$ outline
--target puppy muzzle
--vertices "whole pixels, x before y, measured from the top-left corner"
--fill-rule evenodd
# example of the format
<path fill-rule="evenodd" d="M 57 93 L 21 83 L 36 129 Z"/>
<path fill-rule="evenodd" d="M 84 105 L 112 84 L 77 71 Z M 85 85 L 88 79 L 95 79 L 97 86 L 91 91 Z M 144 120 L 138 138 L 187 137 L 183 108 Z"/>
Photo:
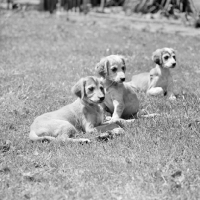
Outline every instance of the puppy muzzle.
<path fill-rule="evenodd" d="M 120 81 L 123 82 L 125 81 L 125 78 L 120 78 Z"/>
<path fill-rule="evenodd" d="M 89 99 L 90 103 L 94 104 L 98 104 L 103 102 L 105 98 L 105 96 L 101 96 L 94 99 L 90 99 L 90 101 Z"/>
<path fill-rule="evenodd" d="M 118 74 L 115 80 L 115 82 L 120 83 L 124 82 L 125 80 L 125 74 L 121 72 L 121 73 Z"/>
<path fill-rule="evenodd" d="M 105 97 L 103 96 L 104 97 L 99 97 L 99 101 L 100 103 L 104 101 Z"/>
<path fill-rule="evenodd" d="M 171 68 L 175 68 L 176 67 L 176 63 L 173 63 L 171 67 Z"/>

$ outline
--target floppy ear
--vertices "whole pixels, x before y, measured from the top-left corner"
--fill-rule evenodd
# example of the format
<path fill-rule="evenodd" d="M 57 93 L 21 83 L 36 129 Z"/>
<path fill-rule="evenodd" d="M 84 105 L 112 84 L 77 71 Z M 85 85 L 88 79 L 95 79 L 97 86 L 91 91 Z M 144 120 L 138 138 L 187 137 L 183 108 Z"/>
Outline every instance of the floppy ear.
<path fill-rule="evenodd" d="M 109 65 L 109 61 L 105 58 L 104 58 L 102 59 L 101 59 L 99 63 L 96 64 L 95 69 L 98 74 L 103 77 L 105 77 L 107 73 L 108 74 L 109 73 L 108 69 Z"/>
<path fill-rule="evenodd" d="M 99 82 L 99 85 L 100 83 L 103 87 L 103 92 L 105 96 L 106 91 L 106 87 L 105 89 L 103 82 L 103 78 L 101 77 L 102 78 L 96 77 L 98 82 Z"/>
<path fill-rule="evenodd" d="M 86 80 L 83 78 L 81 79 L 73 86 L 71 90 L 73 94 L 74 94 L 78 97 L 82 99 L 85 97 L 85 90 Z"/>
<path fill-rule="evenodd" d="M 125 71 L 126 69 L 126 62 L 124 56 L 120 56 L 121 59 L 125 67 Z"/>
<path fill-rule="evenodd" d="M 172 48 L 170 48 L 171 52 L 175 54 L 175 50 Z"/>
<path fill-rule="evenodd" d="M 157 49 L 154 53 L 153 51 L 152 59 L 156 64 L 161 65 L 162 63 L 161 52 L 163 51 L 161 49 Z"/>

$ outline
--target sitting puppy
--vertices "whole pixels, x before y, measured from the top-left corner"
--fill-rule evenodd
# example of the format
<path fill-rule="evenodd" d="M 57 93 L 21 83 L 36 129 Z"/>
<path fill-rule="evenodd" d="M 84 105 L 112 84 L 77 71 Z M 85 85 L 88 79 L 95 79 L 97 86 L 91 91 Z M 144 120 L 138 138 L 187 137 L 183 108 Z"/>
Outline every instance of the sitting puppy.
<path fill-rule="evenodd" d="M 110 123 L 119 121 L 120 118 L 124 119 L 128 119 L 131 118 L 138 112 L 139 108 L 139 102 L 136 94 L 134 89 L 130 84 L 126 83 L 124 83 L 125 79 L 125 74 L 126 68 L 125 61 L 123 57 L 118 55 L 111 55 L 104 58 L 102 58 L 95 68 L 97 72 L 102 78 L 104 85 L 106 89 L 105 100 L 102 105 L 112 114 L 112 117 Z"/>
<path fill-rule="evenodd" d="M 138 90 L 146 92 L 149 95 L 155 95 L 153 96 L 160 95 L 168 95 L 171 100 L 177 99 L 176 98 L 173 93 L 173 80 L 169 69 L 175 67 L 176 65 L 176 60 L 175 51 L 171 48 L 164 48 L 162 49 L 158 49 L 153 53 L 152 60 L 156 63 L 156 67 L 154 68 L 149 72 L 139 74 L 132 77 L 132 81 L 129 83 L 134 87 L 138 89 Z"/>
<path fill-rule="evenodd" d="M 29 136 L 31 140 L 35 141 L 50 140 L 56 140 L 78 142 L 90 142 L 90 139 L 78 138 L 74 138 L 75 134 L 79 131 L 83 131 L 88 133 L 92 133 L 98 131 L 106 131 L 115 128 L 119 127 L 118 125 L 110 126 L 102 126 L 104 115 L 102 107 L 98 104 L 102 103 L 105 97 L 105 94 L 103 85 L 99 79 L 95 77 L 89 76 L 81 79 L 73 86 L 72 91 L 78 98 L 74 102 L 55 111 L 46 113 L 36 118 L 30 128 L 30 132 Z"/>

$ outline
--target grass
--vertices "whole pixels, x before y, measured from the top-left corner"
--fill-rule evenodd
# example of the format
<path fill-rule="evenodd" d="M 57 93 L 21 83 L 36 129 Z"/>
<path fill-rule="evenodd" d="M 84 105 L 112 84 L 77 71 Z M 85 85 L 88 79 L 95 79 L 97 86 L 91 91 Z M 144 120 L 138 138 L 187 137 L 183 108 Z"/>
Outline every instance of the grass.
<path fill-rule="evenodd" d="M 67 21 L 65 17 L 58 18 L 35 12 L 25 13 L 25 18 L 19 13 L 15 13 L 9 16 L 3 12 L 0 17 L 0 139 L 0 199 L 77 199 L 134 200 L 200 199 L 200 127 L 196 124 L 188 125 L 199 117 L 200 109 L 200 62 L 199 58 L 200 38 L 196 37 L 185 37 L 160 33 L 152 33 L 145 31 L 138 31 L 133 29 L 130 22 L 115 21 L 102 19 L 89 19 L 85 17 L 71 19 Z M 151 69 L 154 65 L 151 59 L 151 54 L 155 50 L 166 46 L 175 48 L 177 52 L 178 66 L 172 71 L 178 96 L 178 100 L 172 102 L 165 98 L 152 98 L 139 95 L 141 106 L 151 112 L 158 112 L 162 115 L 154 119 L 140 119 L 127 127 L 126 136 L 115 138 L 107 142 L 96 142 L 86 145 L 75 144 L 33 143 L 28 140 L 29 127 L 35 117 L 45 112 L 54 110 L 63 106 L 75 99 L 70 90 L 73 85 L 81 77 L 94 74 L 94 67 L 101 57 L 111 54 L 123 54 L 127 59 L 127 80 L 130 80 L 132 74 Z"/>

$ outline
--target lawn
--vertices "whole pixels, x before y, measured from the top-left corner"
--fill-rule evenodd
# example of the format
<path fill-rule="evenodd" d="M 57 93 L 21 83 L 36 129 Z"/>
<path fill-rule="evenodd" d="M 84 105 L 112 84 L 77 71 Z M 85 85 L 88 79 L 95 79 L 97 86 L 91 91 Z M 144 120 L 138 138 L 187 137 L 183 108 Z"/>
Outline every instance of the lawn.
<path fill-rule="evenodd" d="M 179 34 L 151 33 L 146 30 L 139 31 L 132 28 L 131 22 L 96 18 L 89 18 L 84 16 L 71 18 L 51 16 L 34 12 L 27 12 L 24 17 L 20 12 L 11 14 L 3 12 L 0 15 L 0 167 L 0 199 L 70 199 L 135 200 L 200 199 L 200 126 L 194 122 L 200 115 L 200 37 L 179 36 Z M 176 101 L 170 101 L 166 98 L 146 97 L 142 94 L 138 95 L 140 102 L 140 107 L 152 112 L 160 112 L 161 116 L 151 119 L 139 119 L 128 125 L 125 136 L 120 136 L 106 142 L 94 142 L 90 144 L 79 144 L 33 143 L 28 139 L 29 128 L 35 117 L 45 112 L 55 110 L 73 101 L 76 97 L 71 94 L 71 87 L 82 77 L 89 75 L 95 75 L 94 67 L 101 57 L 111 54 L 123 54 L 127 60 L 127 81 L 135 73 L 150 70 L 154 65 L 151 59 L 152 52 L 158 48 L 171 47 L 175 49 L 177 53 L 178 66 L 172 72 L 175 82 L 175 90 L 178 97 Z M 92 136 L 79 134 L 79 136 L 91 137 Z"/>

